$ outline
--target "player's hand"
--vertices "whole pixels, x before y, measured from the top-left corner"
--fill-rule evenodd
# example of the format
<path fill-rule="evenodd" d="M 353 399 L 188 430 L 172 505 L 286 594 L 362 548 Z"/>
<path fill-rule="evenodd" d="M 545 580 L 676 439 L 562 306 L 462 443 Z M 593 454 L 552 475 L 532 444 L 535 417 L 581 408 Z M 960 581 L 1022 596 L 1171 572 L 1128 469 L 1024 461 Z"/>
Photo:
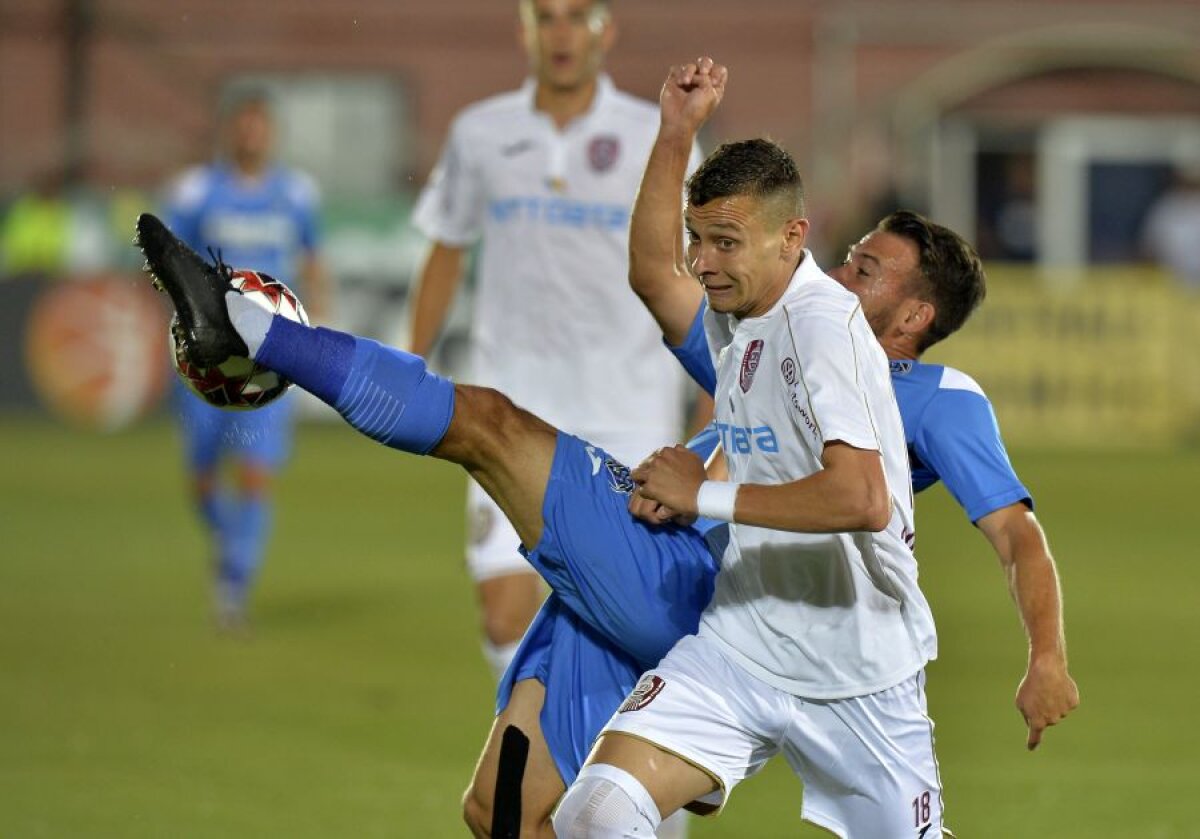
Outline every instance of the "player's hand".
<path fill-rule="evenodd" d="M 717 64 L 709 57 L 701 57 L 694 62 L 672 67 L 660 93 L 660 106 L 662 123 L 694 134 L 713 113 L 723 98 L 728 72 L 724 66 Z"/>
<path fill-rule="evenodd" d="M 1065 661 L 1058 656 L 1032 660 L 1016 694 L 1016 705 L 1028 725 L 1027 749 L 1034 750 L 1039 745 L 1045 729 L 1063 720 L 1080 703 L 1077 685 L 1068 673 Z"/>
<path fill-rule="evenodd" d="M 647 498 L 637 489 L 631 494 L 629 506 L 629 510 L 633 517 L 649 524 L 654 525 L 674 524 L 681 526 L 687 526 L 694 523 L 697 516 L 678 512 L 667 506 Z"/>
<path fill-rule="evenodd" d="M 700 484 L 706 479 L 704 464 L 697 455 L 681 444 L 658 450 L 634 469 L 631 475 L 637 485 L 640 496 L 670 508 L 676 515 L 695 517 L 697 513 L 696 499 Z"/>

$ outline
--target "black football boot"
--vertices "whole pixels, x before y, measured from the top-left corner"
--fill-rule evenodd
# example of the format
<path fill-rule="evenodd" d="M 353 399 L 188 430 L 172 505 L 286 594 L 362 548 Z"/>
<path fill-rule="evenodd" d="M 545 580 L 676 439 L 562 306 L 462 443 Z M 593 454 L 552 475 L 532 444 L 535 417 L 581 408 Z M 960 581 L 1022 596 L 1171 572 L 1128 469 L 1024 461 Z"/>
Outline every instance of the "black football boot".
<path fill-rule="evenodd" d="M 138 217 L 134 242 L 146 258 L 145 268 L 152 276 L 155 287 L 168 294 L 177 312 L 179 328 L 177 334 L 189 359 L 202 369 L 217 366 L 231 356 L 248 356 L 248 347 L 233 326 L 226 307 L 225 293 L 236 290 L 231 286 L 229 269 L 217 257 L 217 265 L 211 265 L 171 232 L 162 221 L 152 214 L 144 213 Z"/>

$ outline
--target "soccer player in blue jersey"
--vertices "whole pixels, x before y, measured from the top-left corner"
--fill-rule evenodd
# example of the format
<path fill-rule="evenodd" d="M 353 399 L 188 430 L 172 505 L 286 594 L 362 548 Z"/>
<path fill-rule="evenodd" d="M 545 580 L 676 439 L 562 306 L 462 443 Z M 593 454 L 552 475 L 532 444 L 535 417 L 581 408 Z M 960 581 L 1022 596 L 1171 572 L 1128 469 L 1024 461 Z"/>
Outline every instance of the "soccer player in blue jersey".
<path fill-rule="evenodd" d="M 427 373 L 418 358 L 351 337 L 265 318 L 228 294 L 229 316 L 219 302 L 226 289 L 218 274 L 179 252 L 144 218 L 140 235 L 153 269 L 164 280 L 193 336 L 188 352 L 221 357 L 248 352 L 333 404 L 355 427 L 390 446 L 456 461 L 477 476 L 513 521 L 524 544 L 535 546 L 528 556 L 556 591 L 527 637 L 501 691 L 499 715 L 466 802 L 468 823 L 483 836 L 503 801 L 515 789 L 524 824 L 536 830 L 566 781 L 571 781 L 595 733 L 643 668 L 682 635 L 693 630 L 716 571 L 712 551 L 696 529 L 629 522 L 624 502 L 634 488 L 627 471 L 598 450 L 560 434 L 487 389 L 454 386 Z M 898 306 L 864 305 L 871 321 L 913 336 L 926 329 L 939 339 L 958 327 L 981 295 L 947 277 L 957 269 L 979 271 L 973 255 L 961 263 L 942 251 L 957 240 L 935 237 L 928 254 L 913 242 L 912 262 L 869 237 L 856 249 L 865 264 L 854 268 L 863 298 L 888 303 L 887 288 L 902 289 L 904 277 L 936 288 L 950 282 L 950 294 L 916 306 L 902 294 Z M 1045 660 L 1032 629 L 1029 693 L 1030 744 L 1075 705 L 1074 686 L 1066 672 L 1058 610 L 1057 582 L 1051 564 L 1053 622 L 1061 665 L 1061 690 L 1053 689 L 1053 662 L 1035 674 L 1034 662 Z M 674 309 L 650 298 L 664 290 L 637 287 L 685 360 L 700 298 Z M 524 729 L 531 742 L 518 770 L 506 768 L 504 731 L 511 725 Z M 1028 625 L 1027 590 L 1037 589 L 1038 574 L 1019 572 L 1016 597 Z M 953 458 L 942 461 L 945 478 L 953 471 Z M 959 313 L 936 318 L 936 305 Z M 216 349 L 207 334 L 222 336 Z M 661 510 L 648 513 L 656 523 Z"/>
<path fill-rule="evenodd" d="M 592 739 L 643 670 L 658 660 L 679 637 L 695 631 L 700 613 L 711 596 L 723 528 L 648 524 L 634 519 L 627 511 L 633 486 L 629 469 L 600 449 L 558 431 L 493 389 L 452 383 L 428 371 L 420 357 L 342 332 L 285 321 L 245 302 L 229 285 L 227 268 L 209 265 L 151 215 L 140 217 L 137 237 L 157 282 L 170 294 L 182 326 L 184 349 L 195 364 L 208 367 L 232 356 L 251 356 L 330 404 L 356 429 L 386 446 L 457 462 L 495 499 L 515 528 L 531 562 L 553 588 L 502 687 L 502 709 L 511 694 L 514 715 L 529 712 L 527 764 L 498 787 L 513 790 L 528 824 L 547 831 L 550 808 L 583 760 Z M 504 726 L 492 733 L 479 766 L 476 787 L 489 777 L 495 791 Z M 466 798 L 467 821 L 479 835 L 488 835 L 493 818 L 474 791 Z M 537 721 L 543 694 L 552 697 L 545 707 L 560 712 L 547 727 L 552 745 L 544 739 Z M 701 452 L 713 448 L 712 434 L 695 444 Z"/>
<path fill-rule="evenodd" d="M 228 265 L 251 266 L 292 286 L 308 302 L 310 315 L 320 314 L 324 297 L 324 277 L 317 254 L 319 202 L 315 183 L 305 175 L 273 162 L 274 127 L 268 100 L 258 92 L 242 96 L 228 108 L 224 124 L 225 155 L 216 162 L 186 170 L 170 187 L 164 212 L 172 228 L 197 251 L 217 251 Z M 224 411 L 211 406 L 178 384 L 174 398 L 180 416 L 193 497 L 214 546 L 214 606 L 219 628 L 233 631 L 245 627 L 248 594 L 262 560 L 271 520 L 270 481 L 291 448 L 293 400 L 284 398 L 261 410 L 249 412 Z M 229 482 L 223 480 L 223 465 L 232 464 Z"/>
<path fill-rule="evenodd" d="M 525 829 L 547 831 L 550 810 L 579 770 L 598 732 L 638 679 L 681 635 L 693 632 L 712 589 L 725 528 L 701 521 L 692 529 L 670 525 L 657 506 L 636 498 L 628 470 L 599 450 L 555 431 L 487 389 L 457 388 L 428 374 L 407 354 L 337 333 L 260 322 L 254 329 L 257 356 L 337 406 L 354 426 L 391 446 L 459 461 L 482 477 L 503 467 L 511 474 L 487 480 L 488 486 L 512 499 L 505 505 L 525 543 L 536 546 L 527 556 L 553 587 L 500 687 L 497 717 L 464 803 L 468 825 L 485 836 L 514 790 Z M 1029 495 L 1009 467 L 989 404 L 975 389 L 940 387 L 944 369 L 899 357 L 893 367 L 899 401 L 914 454 L 914 484 L 922 490 L 941 476 L 975 521 L 1000 513 L 1036 527 L 1028 506 Z M 940 321 L 941 338 L 954 331 L 982 296 L 981 278 L 956 236 L 911 214 L 896 214 L 860 242 L 835 277 L 861 294 L 869 320 L 880 329 L 885 348 L 893 345 L 885 312 L 904 313 L 890 331 L 903 335 L 890 355 L 933 325 L 932 308 L 917 307 L 925 320 L 915 332 L 906 326 L 913 306 L 896 308 L 918 263 L 928 272 L 929 292 L 941 310 L 958 313 Z M 1017 697 L 1029 724 L 1031 746 L 1077 703 L 1077 693 L 1066 669 L 1056 574 L 1039 530 L 996 541 L 1031 639 L 1030 668 Z M 699 383 L 711 388 L 715 376 L 700 350 L 696 315 L 666 324 L 667 342 Z M 511 725 L 528 737 L 526 761 L 515 782 L 503 769 L 504 733 Z M 690 445 L 704 457 L 714 448 L 718 431 L 711 429 Z M 626 511 L 631 499 L 646 519 L 665 518 L 661 525 L 633 523 Z M 652 290 L 637 289 L 661 317 L 664 313 Z M 160 274 L 170 276 L 162 256 L 150 260 Z M 367 404 L 383 405 L 374 419 L 362 409 Z M 400 405 L 412 405 L 406 423 Z M 939 384 L 915 387 L 925 377 Z M 240 336 L 231 350 L 245 351 Z"/>

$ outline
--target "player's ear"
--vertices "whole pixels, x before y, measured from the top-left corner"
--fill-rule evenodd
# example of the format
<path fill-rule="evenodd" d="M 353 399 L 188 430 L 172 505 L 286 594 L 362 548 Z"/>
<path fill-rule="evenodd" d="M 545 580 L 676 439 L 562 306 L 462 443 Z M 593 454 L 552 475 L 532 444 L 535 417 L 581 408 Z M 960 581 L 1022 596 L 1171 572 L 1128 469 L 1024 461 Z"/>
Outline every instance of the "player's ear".
<path fill-rule="evenodd" d="M 609 53 L 617 41 L 618 31 L 617 25 L 611 14 L 606 9 L 603 14 L 601 25 L 600 40 L 602 52 L 606 55 Z"/>
<path fill-rule="evenodd" d="M 532 58 L 536 49 L 536 21 L 532 5 L 526 0 L 521 0 L 518 4 L 518 13 L 515 30 L 517 43 L 521 50 Z"/>
<path fill-rule="evenodd" d="M 789 218 L 784 224 L 782 235 L 781 257 L 786 261 L 796 258 L 804 249 L 809 225 L 808 219 L 801 217 Z"/>
<path fill-rule="evenodd" d="M 905 304 L 905 314 L 903 322 L 903 329 L 907 334 L 922 335 L 933 325 L 936 315 L 936 309 L 932 303 L 914 298 L 909 298 Z"/>

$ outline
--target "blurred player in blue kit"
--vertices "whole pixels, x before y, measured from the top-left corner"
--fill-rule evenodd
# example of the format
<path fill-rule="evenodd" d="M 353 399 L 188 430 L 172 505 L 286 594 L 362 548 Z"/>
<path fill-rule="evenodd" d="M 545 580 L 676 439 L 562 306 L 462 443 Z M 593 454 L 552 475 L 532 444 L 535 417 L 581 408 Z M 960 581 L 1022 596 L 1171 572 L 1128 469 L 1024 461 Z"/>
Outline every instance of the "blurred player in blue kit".
<path fill-rule="evenodd" d="M 453 385 L 427 372 L 419 358 L 351 336 L 291 324 L 244 307 L 214 271 L 178 251 L 151 220 L 142 219 L 139 233 L 153 270 L 166 284 L 186 325 L 217 323 L 227 338 L 215 349 L 197 338 L 188 351 L 252 355 L 331 403 L 354 427 L 389 446 L 459 462 L 479 480 L 513 522 L 531 561 L 555 591 L 535 621 L 502 685 L 496 721 L 466 801 L 467 821 L 478 835 L 487 835 L 504 797 L 516 792 L 525 829 L 547 833 L 549 810 L 578 771 L 595 737 L 645 669 L 695 627 L 712 590 L 724 527 L 672 525 L 662 508 L 637 497 L 629 470 L 597 448 L 560 433 L 488 389 Z M 1030 495 L 1011 472 L 987 399 L 963 374 L 915 361 L 921 350 L 957 329 L 982 296 L 982 275 L 971 251 L 952 233 L 908 214 L 891 217 L 856 246 L 835 277 L 860 295 L 868 320 L 887 348 L 901 404 L 919 489 L 941 478 L 997 547 L 1030 638 L 1030 665 L 1017 699 L 1029 724 L 1031 746 L 1078 701 L 1066 667 L 1057 579 L 1044 539 L 1030 510 Z M 634 287 L 655 315 L 668 342 L 697 379 L 711 387 L 711 367 L 698 327 L 704 296 L 696 283 L 680 282 L 677 288 L 638 287 Z M 503 777 L 503 733 L 510 725 L 522 730 L 531 741 L 522 777 Z M 626 510 L 631 500 L 646 522 L 633 521 Z"/>
<path fill-rule="evenodd" d="M 253 266 L 290 286 L 303 296 L 313 316 L 322 312 L 326 292 L 324 275 L 317 255 L 319 198 L 314 180 L 273 161 L 274 123 L 268 99 L 260 92 L 249 92 L 234 100 L 225 111 L 222 128 L 223 156 L 215 162 L 184 171 L 170 186 L 165 203 L 165 217 L 180 237 L 201 253 L 211 250 L 233 267 Z M 219 628 L 233 630 L 245 628 L 248 593 L 261 565 L 271 525 L 271 479 L 286 459 L 292 443 L 293 400 L 286 397 L 258 411 L 224 411 L 208 404 L 178 384 L 175 401 L 180 416 L 192 491 L 200 514 L 212 540 L 214 555 L 214 609 Z M 232 467 L 228 482 L 223 473 L 226 466 Z"/>

